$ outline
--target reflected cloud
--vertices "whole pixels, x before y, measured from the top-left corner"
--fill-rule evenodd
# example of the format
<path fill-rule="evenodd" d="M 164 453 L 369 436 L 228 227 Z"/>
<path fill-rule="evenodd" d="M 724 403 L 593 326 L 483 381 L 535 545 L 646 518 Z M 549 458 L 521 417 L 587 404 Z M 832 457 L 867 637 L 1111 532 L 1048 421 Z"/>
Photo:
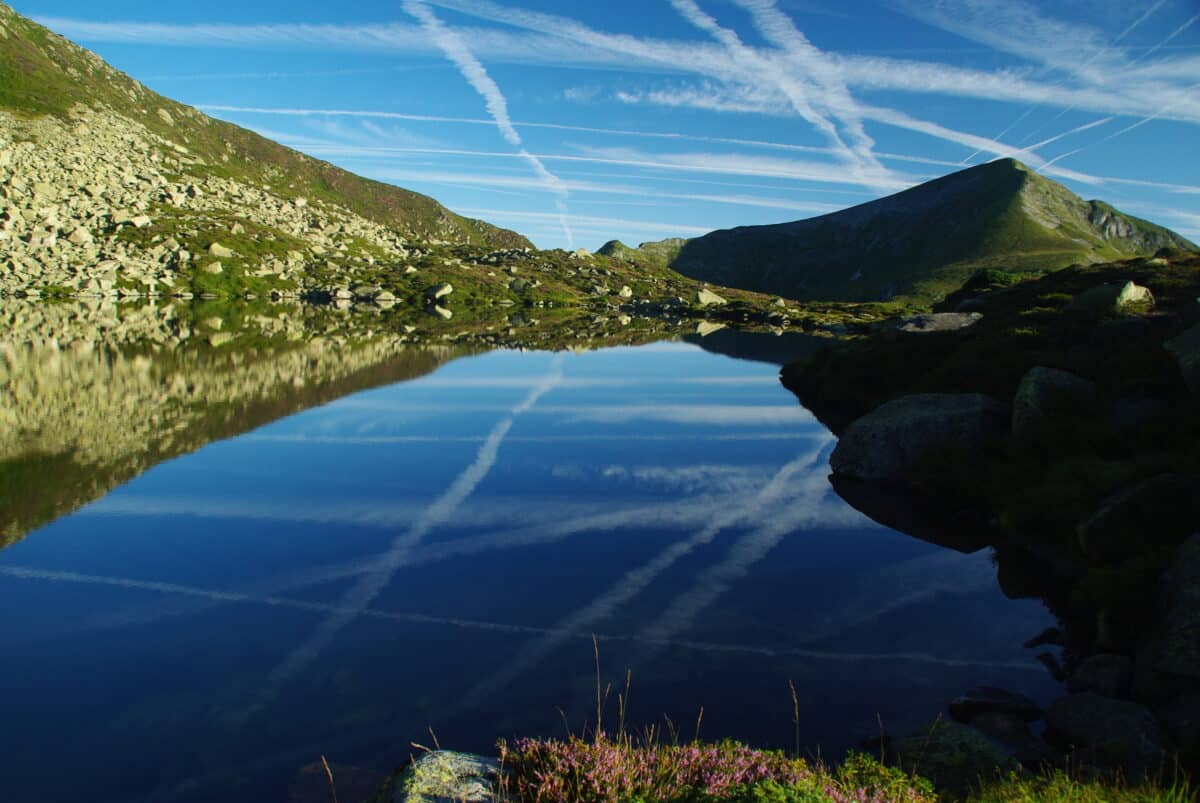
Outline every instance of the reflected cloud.
<path fill-rule="evenodd" d="M 549 374 L 507 416 L 494 427 L 488 439 L 480 448 L 475 459 L 402 535 L 397 537 L 372 568 L 343 596 L 341 604 L 326 617 L 308 639 L 293 650 L 269 676 L 263 700 L 269 700 L 276 694 L 279 687 L 308 666 L 360 612 L 366 609 L 390 582 L 411 551 L 435 528 L 449 520 L 496 464 L 499 449 L 517 416 L 529 411 L 540 398 L 552 390 L 562 378 L 561 358 L 555 358 Z"/>
<path fill-rule="evenodd" d="M 640 421 L 694 425 L 723 426 L 777 426 L 781 423 L 816 422 L 811 413 L 797 405 L 640 405 L 547 406 L 538 410 L 542 415 L 564 416 L 569 423 L 592 423 L 621 424 Z"/>
<path fill-rule="evenodd" d="M 708 525 L 689 538 L 671 545 L 646 563 L 627 573 L 611 588 L 583 607 L 561 619 L 551 633 L 528 647 L 505 665 L 504 669 L 491 675 L 463 698 L 461 707 L 471 707 L 492 693 L 506 686 L 525 673 L 561 645 L 563 638 L 559 633 L 574 633 L 587 630 L 646 589 L 660 575 L 680 560 L 704 545 L 711 543 L 721 531 L 738 523 L 750 513 L 763 511 L 781 500 L 788 489 L 790 480 L 798 473 L 812 467 L 827 454 L 833 439 L 830 435 L 819 447 L 783 466 L 755 496 L 742 504 L 725 508 L 715 515 Z"/>

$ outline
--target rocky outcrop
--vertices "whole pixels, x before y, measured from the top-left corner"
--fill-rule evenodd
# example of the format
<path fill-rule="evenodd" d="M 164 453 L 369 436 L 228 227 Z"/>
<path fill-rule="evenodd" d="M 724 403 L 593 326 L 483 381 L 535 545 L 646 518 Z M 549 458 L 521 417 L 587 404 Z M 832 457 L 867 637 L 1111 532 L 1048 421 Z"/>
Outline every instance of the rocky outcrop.
<path fill-rule="evenodd" d="M 1031 369 L 1020 381 L 1013 402 L 1012 435 L 1020 441 L 1028 444 L 1045 433 L 1047 428 L 1053 425 L 1054 420 L 1066 416 L 1077 415 L 1095 404 L 1097 397 L 1097 389 L 1094 383 L 1065 371 L 1038 366 Z"/>
<path fill-rule="evenodd" d="M 417 759 L 375 799 L 382 803 L 490 803 L 498 798 L 496 789 L 500 770 L 499 761 L 475 755 L 441 750 L 427 753 Z"/>
<path fill-rule="evenodd" d="M 1119 491 L 1103 501 L 1094 513 L 1077 526 L 1077 535 L 1081 550 L 1092 560 L 1104 563 L 1119 561 L 1145 552 L 1150 547 L 1175 547 L 1191 533 L 1200 521 L 1200 484 L 1193 479 L 1172 474 L 1164 474 L 1141 482 Z"/>
<path fill-rule="evenodd" d="M 945 312 L 924 314 L 903 318 L 895 325 L 900 332 L 917 334 L 961 331 L 975 325 L 984 316 L 977 312 Z"/>
<path fill-rule="evenodd" d="M 1168 341 L 1163 345 L 1166 349 L 1175 359 L 1188 386 L 1193 393 L 1200 393 L 1200 324 L 1192 327 L 1179 336 Z"/>
<path fill-rule="evenodd" d="M 1088 692 L 1058 698 L 1047 711 L 1048 737 L 1074 752 L 1077 759 L 1093 766 L 1124 769 L 1135 780 L 1152 774 L 1161 769 L 1167 757 L 1167 740 L 1161 727 L 1149 709 L 1132 702 L 1112 699 Z"/>
<path fill-rule="evenodd" d="M 1067 309 L 1071 312 L 1099 316 L 1123 314 L 1133 309 L 1148 309 L 1154 306 L 1154 297 L 1150 290 L 1131 281 L 1120 284 L 1107 284 L 1098 286 L 1078 295 Z"/>
<path fill-rule="evenodd" d="M 829 461 L 835 473 L 859 479 L 904 484 L 910 480 L 912 472 L 920 462 L 939 450 L 971 450 L 984 448 L 1007 430 L 1009 413 L 1007 406 L 983 394 L 925 394 L 903 397 L 887 403 L 854 422 L 844 431 Z"/>

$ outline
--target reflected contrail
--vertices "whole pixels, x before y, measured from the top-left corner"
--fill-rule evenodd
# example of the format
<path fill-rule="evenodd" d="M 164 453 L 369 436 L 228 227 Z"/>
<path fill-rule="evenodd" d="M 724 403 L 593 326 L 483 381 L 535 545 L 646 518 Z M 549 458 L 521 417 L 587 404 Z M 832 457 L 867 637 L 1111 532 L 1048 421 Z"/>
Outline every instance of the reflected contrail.
<path fill-rule="evenodd" d="M 22 579 L 124 588 L 132 590 L 199 597 L 231 603 L 249 603 L 316 613 L 333 614 L 353 611 L 355 615 L 405 624 L 439 626 L 523 635 L 548 636 L 589 642 L 593 637 L 602 642 L 625 642 L 684 648 L 704 652 L 725 653 L 767 657 L 799 656 L 836 661 L 893 660 L 952 667 L 982 666 L 1044 672 L 1042 665 L 1032 660 L 1000 662 L 947 658 L 916 652 L 882 653 L 858 653 L 787 648 L 778 649 L 753 645 L 682 640 L 668 642 L 654 641 L 631 635 L 584 632 L 569 633 L 557 629 L 451 617 L 437 617 L 371 608 L 353 609 L 342 605 L 307 601 L 145 580 L 7 566 L 0 566 L 0 575 Z"/>
<path fill-rule="evenodd" d="M 740 507 L 727 508 L 713 518 L 710 524 L 692 536 L 666 548 L 648 562 L 627 573 L 609 590 L 559 621 L 544 638 L 524 650 L 513 660 L 506 663 L 504 670 L 489 677 L 463 698 L 460 707 L 469 707 L 519 677 L 557 648 L 565 640 L 564 635 L 585 631 L 647 588 L 655 579 L 674 564 L 700 547 L 711 542 L 723 530 L 746 518 L 752 512 L 761 514 L 766 507 L 780 499 L 789 481 L 796 473 L 813 465 L 828 448 L 831 436 L 815 450 L 783 466 L 754 498 Z"/>
<path fill-rule="evenodd" d="M 343 597 L 341 602 L 318 626 L 316 630 L 308 639 L 293 650 L 269 676 L 264 698 L 268 699 L 275 694 L 280 686 L 310 663 L 330 644 L 340 631 L 370 605 L 389 583 L 415 547 L 435 528 L 449 520 L 495 465 L 500 446 L 513 425 L 515 417 L 528 411 L 540 398 L 553 389 L 561 377 L 561 357 L 556 357 L 552 363 L 552 370 L 505 419 L 498 423 L 478 452 L 475 461 L 461 473 L 444 493 L 429 506 L 404 534 L 397 537 L 376 563 Z"/>

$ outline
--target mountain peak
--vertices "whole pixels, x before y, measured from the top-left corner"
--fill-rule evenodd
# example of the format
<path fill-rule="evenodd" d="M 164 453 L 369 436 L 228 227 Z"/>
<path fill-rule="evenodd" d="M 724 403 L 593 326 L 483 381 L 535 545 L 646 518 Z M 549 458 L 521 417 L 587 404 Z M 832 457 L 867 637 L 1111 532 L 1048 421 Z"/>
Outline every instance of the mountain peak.
<path fill-rule="evenodd" d="M 1076 263 L 1089 263 L 1152 255 L 1162 247 L 1196 250 L 1196 246 L 1172 231 L 1122 213 L 1100 201 L 1088 201 L 1009 156 L 952 173 L 886 197 L 824 216 L 788 223 L 717 231 L 686 243 L 670 266 L 696 279 L 799 299 L 871 301 L 903 296 L 933 300 L 960 286 L 976 269 L 989 268 L 1038 273 Z"/>

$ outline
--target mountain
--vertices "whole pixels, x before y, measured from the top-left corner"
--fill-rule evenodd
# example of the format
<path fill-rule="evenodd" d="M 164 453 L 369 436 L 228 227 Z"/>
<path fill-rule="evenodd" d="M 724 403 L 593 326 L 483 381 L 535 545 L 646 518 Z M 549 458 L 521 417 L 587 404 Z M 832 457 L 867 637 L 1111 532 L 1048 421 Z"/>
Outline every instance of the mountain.
<path fill-rule="evenodd" d="M 522 235 L 453 213 L 429 197 L 352 174 L 156 94 L 99 58 L 0 4 L 0 197 L 5 201 L 0 224 L 0 292 L 30 287 L 81 290 L 94 279 L 102 290 L 189 285 L 197 292 L 289 290 L 305 286 L 299 263 L 319 262 L 331 271 L 400 254 L 413 245 L 444 242 L 470 243 L 494 249 L 531 247 Z M 222 272 L 199 275 L 198 255 L 214 244 Z"/>
<path fill-rule="evenodd" d="M 696 279 L 804 300 L 872 301 L 904 296 L 933 301 L 959 286 L 981 267 L 1038 273 L 1076 263 L 1095 263 L 1151 254 L 1165 247 L 1195 251 L 1195 245 L 1169 230 L 1122 213 L 1101 201 L 1088 201 L 1012 159 L 1003 159 L 945 176 L 894 195 L 824 216 L 790 223 L 720 230 L 685 243 L 669 266 Z M 644 249 L 652 254 L 662 250 L 651 244 Z"/>
<path fill-rule="evenodd" d="M 596 253 L 640 265 L 662 268 L 668 267 L 688 242 L 685 238 L 670 238 L 662 241 L 642 243 L 635 249 L 618 240 L 612 240 L 604 244 Z"/>

